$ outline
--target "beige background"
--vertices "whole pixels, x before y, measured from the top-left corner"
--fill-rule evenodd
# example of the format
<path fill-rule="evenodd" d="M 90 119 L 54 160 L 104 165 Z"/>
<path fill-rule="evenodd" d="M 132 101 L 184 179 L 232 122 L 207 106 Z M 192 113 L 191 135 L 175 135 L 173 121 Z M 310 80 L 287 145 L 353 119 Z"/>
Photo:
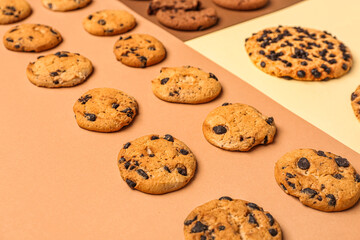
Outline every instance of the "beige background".
<path fill-rule="evenodd" d="M 331 0 L 310 0 L 301 2 L 288 8 L 234 26 L 187 42 L 187 44 L 235 74 L 290 110 L 329 134 L 356 151 L 360 153 L 359 137 L 360 133 L 360 123 L 354 115 L 350 102 L 350 95 L 360 83 L 360 69 L 358 65 L 358 57 L 360 53 L 359 43 L 360 29 L 358 25 L 360 18 L 359 12 L 360 4 L 359 0 L 347 0 L 342 2 Z M 309 27 L 328 31 L 334 34 L 350 48 L 354 57 L 354 66 L 348 74 L 339 79 L 322 82 L 312 82 L 290 81 L 270 76 L 257 69 L 252 63 L 246 53 L 244 46 L 244 39 L 248 37 L 253 33 L 261 30 L 266 27 L 276 26 L 280 24 L 284 25 Z"/>
<path fill-rule="evenodd" d="M 0 130 L 0 240 L 61 240 L 65 239 L 108 240 L 183 240 L 183 220 L 194 207 L 224 195 L 253 201 L 272 213 L 281 225 L 286 239 L 356 239 L 360 234 L 360 225 L 358 219 L 360 212 L 360 204 L 347 211 L 336 213 L 324 213 L 303 206 L 295 199 L 287 195 L 277 186 L 273 176 L 273 167 L 276 160 L 286 152 L 302 146 L 331 151 L 348 158 L 360 172 L 359 155 L 287 110 L 249 85 L 199 54 L 168 33 L 135 14 L 139 24 L 133 32 L 153 34 L 164 43 L 168 50 L 168 57 L 163 63 L 144 69 L 129 68 L 116 61 L 111 49 L 117 37 L 94 37 L 85 32 L 81 25 L 82 19 L 92 12 L 104 8 L 116 8 L 127 9 L 122 4 L 114 0 L 97 0 L 86 9 L 67 13 L 54 13 L 43 8 L 38 0 L 33 0 L 34 14 L 24 22 L 33 23 L 47 23 L 61 32 L 65 40 L 59 47 L 46 53 L 64 50 L 78 52 L 91 59 L 96 71 L 88 81 L 77 87 L 65 89 L 45 89 L 34 86 L 26 79 L 25 68 L 30 61 L 34 61 L 39 54 L 9 52 L 0 44 L 0 101 L 1 105 Z M 131 190 L 121 179 L 117 166 L 117 154 L 124 143 L 149 133 L 169 133 L 183 141 L 191 148 L 198 160 L 199 167 L 195 179 L 186 188 L 170 194 L 154 196 Z M 201 125 L 208 112 L 224 102 L 240 102 L 252 105 L 268 116 L 273 116 L 278 127 L 278 133 L 273 144 L 259 147 L 248 153 L 228 152 L 212 146 L 204 138 L 201 131 Z M 131 126 L 117 133 L 105 134 L 86 131 L 77 126 L 72 109 L 73 104 L 82 93 L 94 87 L 111 87 L 120 89 L 136 97 L 140 106 L 140 113 Z M 211 103 L 193 106 L 167 103 L 157 99 L 151 92 L 150 80 L 158 74 L 162 66 L 194 65 L 215 73 L 223 85 L 223 94 Z M 0 26 L 1 37 L 10 26 Z"/>

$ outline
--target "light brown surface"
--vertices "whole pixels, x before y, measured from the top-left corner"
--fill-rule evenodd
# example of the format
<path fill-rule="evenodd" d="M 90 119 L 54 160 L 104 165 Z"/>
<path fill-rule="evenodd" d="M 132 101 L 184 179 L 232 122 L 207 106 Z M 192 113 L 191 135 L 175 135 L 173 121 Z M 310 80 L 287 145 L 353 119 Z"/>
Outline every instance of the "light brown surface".
<path fill-rule="evenodd" d="M 101 38 L 90 35 L 83 30 L 81 22 L 86 15 L 103 8 L 125 9 L 122 4 L 114 0 L 98 0 L 84 9 L 66 13 L 55 13 L 42 7 L 40 2 L 32 0 L 34 14 L 24 22 L 40 22 L 48 24 L 59 30 L 64 37 L 64 43 L 52 51 L 66 50 L 80 53 L 92 60 L 95 68 L 94 75 L 82 85 L 66 89 L 45 89 L 34 86 L 27 80 L 25 72 L 27 64 L 40 54 L 11 52 L 0 46 L 0 66 L 1 70 L 0 93 L 1 110 L 0 125 L 0 157 L 2 161 L 0 169 L 0 240 L 48 240 L 78 239 L 95 240 L 104 239 L 135 240 L 183 240 L 183 222 L 189 212 L 197 206 L 224 195 L 255 202 L 271 213 L 281 225 L 285 239 L 338 239 L 356 239 L 360 234 L 359 222 L 360 204 L 349 210 L 337 213 L 324 213 L 303 206 L 295 199 L 283 193 L 273 178 L 274 163 L 285 153 L 296 148 L 313 148 L 336 153 L 349 159 L 355 168 L 360 171 L 359 155 L 280 106 L 236 77 L 200 55 L 166 32 L 146 22 L 139 15 L 134 14 L 140 24 L 133 32 L 154 34 L 168 49 L 168 56 L 164 62 L 145 69 L 129 68 L 114 59 L 112 49 L 117 37 Z M 154 196 L 131 190 L 121 179 L 117 166 L 117 154 L 122 145 L 128 141 L 150 133 L 169 133 L 185 142 L 198 159 L 198 173 L 186 188 L 161 196 Z M 201 129 L 202 123 L 208 113 L 224 102 L 242 102 L 253 106 L 266 115 L 273 116 L 278 127 L 278 133 L 274 143 L 246 153 L 230 152 L 213 147 L 204 139 Z M 135 97 L 139 103 L 140 111 L 134 124 L 120 132 L 108 134 L 85 131 L 77 126 L 72 110 L 73 103 L 83 92 L 96 87 L 110 87 L 119 89 Z M 157 99 L 151 91 L 151 80 L 157 76 L 162 66 L 195 65 L 212 72 L 222 81 L 224 93 L 211 103 L 197 105 L 170 104 Z M 8 27 L 0 26 L 0 35 L 4 34 Z"/>

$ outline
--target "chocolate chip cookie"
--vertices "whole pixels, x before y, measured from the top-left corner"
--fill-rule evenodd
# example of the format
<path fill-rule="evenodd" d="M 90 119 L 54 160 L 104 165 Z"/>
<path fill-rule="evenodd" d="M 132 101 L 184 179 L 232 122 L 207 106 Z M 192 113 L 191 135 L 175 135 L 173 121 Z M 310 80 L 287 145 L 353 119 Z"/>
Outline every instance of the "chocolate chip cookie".
<path fill-rule="evenodd" d="M 200 6 L 200 2 L 197 0 L 183 0 L 179 1 L 175 0 L 152 0 L 149 5 L 148 9 L 148 13 L 149 15 L 153 15 L 157 13 L 157 11 L 162 10 L 176 9 L 189 11 L 190 10 L 198 10 Z"/>
<path fill-rule="evenodd" d="M 74 10 L 82 8 L 86 6 L 90 3 L 91 3 L 91 0 L 42 0 L 42 4 L 47 8 L 53 11 L 60 11 L 62 12 Z"/>
<path fill-rule="evenodd" d="M 282 239 L 282 232 L 279 224 L 271 214 L 256 204 L 238 199 L 234 199 L 226 196 L 221 198 L 218 200 L 213 200 L 198 207 L 193 210 L 184 221 L 184 230 L 185 240 L 209 240 L 213 239 L 230 240 L 240 239 L 263 240 Z"/>
<path fill-rule="evenodd" d="M 224 103 L 223 105 L 210 112 L 203 123 L 203 133 L 208 142 L 219 148 L 232 151 L 247 151 L 259 144 L 268 144 L 274 141 L 273 140 L 276 132 L 275 122 L 273 117 L 267 117 L 263 115 L 256 109 L 248 105 L 237 103 L 232 104 L 228 103 Z"/>
<path fill-rule="evenodd" d="M 118 165 L 121 176 L 130 188 L 138 190 L 142 192 L 153 194 L 162 194 L 174 191 L 183 187 L 191 180 L 195 173 L 196 167 L 196 161 L 195 157 L 189 148 L 181 141 L 168 134 L 161 136 L 154 134 L 141 137 L 133 141 L 126 143 L 120 151 L 118 157 Z"/>
<path fill-rule="evenodd" d="M 51 27 L 45 25 L 37 24 L 24 24 L 13 27 L 4 34 L 3 40 L 4 46 L 8 49 L 13 51 L 24 52 L 39 52 L 47 50 L 55 47 L 62 42 L 62 37 L 60 33 Z"/>
<path fill-rule="evenodd" d="M 212 73 L 208 73 L 201 70 L 201 69 L 189 66 L 183 67 L 166 67 L 161 69 L 160 74 L 156 79 L 152 80 L 152 92 L 159 98 L 169 102 L 194 104 L 208 102 L 217 97 L 221 91 L 221 85 L 216 76 Z"/>
<path fill-rule="evenodd" d="M 351 104 L 354 111 L 355 115 L 359 120 L 360 122 L 360 84 L 355 91 L 351 95 Z"/>
<path fill-rule="evenodd" d="M 267 4 L 269 0 L 213 0 L 214 3 L 222 7 L 235 10 L 253 10 L 258 9 L 263 7 Z"/>
<path fill-rule="evenodd" d="M 283 191 L 292 196 L 297 197 L 302 204 L 315 209 L 328 212 L 345 210 L 353 206 L 360 199 L 360 176 L 352 166 L 348 160 L 332 153 L 310 149 L 299 149 L 287 153 L 276 162 L 275 169 L 275 179 Z"/>
<path fill-rule="evenodd" d="M 118 61 L 119 61 L 126 65 L 131 67 L 144 68 L 158 63 L 162 61 L 166 56 L 166 51 L 163 45 L 160 41 L 153 37 L 149 35 L 145 34 L 131 34 L 124 36 L 120 37 L 119 39 L 115 44 L 114 49 L 114 53 Z"/>
<path fill-rule="evenodd" d="M 99 36 L 109 36 L 121 34 L 129 31 L 136 26 L 136 21 L 133 15 L 124 10 L 103 10 L 91 14 L 86 17 L 83 21 L 83 26 L 85 30 L 91 34 Z"/>
<path fill-rule="evenodd" d="M 257 67 L 263 71 L 269 74 L 287 79 L 293 79 L 307 81 L 317 81 L 338 78 L 347 73 L 350 69 L 353 62 L 350 51 L 343 43 L 326 31 L 321 31 L 307 28 L 297 27 L 286 27 L 280 26 L 278 27 L 268 28 L 255 34 L 246 40 L 245 46 L 250 58 Z"/>
<path fill-rule="evenodd" d="M 171 28 L 179 30 L 190 31 L 198 31 L 206 29 L 215 25 L 218 21 L 218 17 L 216 12 L 214 8 L 206 8 L 200 10 L 194 11 L 190 11 L 179 9 L 174 9 L 168 10 L 164 9 L 157 12 L 156 17 L 159 22 L 165 26 Z"/>
<path fill-rule="evenodd" d="M 1 0 L 0 3 L 0 25 L 3 24 L 9 24 L 13 23 L 18 22 L 26 18 L 31 14 L 32 10 L 30 6 L 27 1 L 23 0 Z"/>
<path fill-rule="evenodd" d="M 75 103 L 73 109 L 77 123 L 82 128 L 93 131 L 102 132 L 115 132 L 130 124 L 138 113 L 138 104 L 134 98 L 119 90 L 110 88 L 97 88 L 88 91 L 79 98 Z"/>
<path fill-rule="evenodd" d="M 71 53 L 66 51 L 62 51 L 57 53 L 44 56 L 39 56 L 37 60 L 34 62 L 29 63 L 26 71 L 28 79 L 35 85 L 41 87 L 54 88 L 67 87 L 71 87 L 79 84 L 85 81 L 92 72 L 93 68 L 91 61 L 77 53 Z"/>

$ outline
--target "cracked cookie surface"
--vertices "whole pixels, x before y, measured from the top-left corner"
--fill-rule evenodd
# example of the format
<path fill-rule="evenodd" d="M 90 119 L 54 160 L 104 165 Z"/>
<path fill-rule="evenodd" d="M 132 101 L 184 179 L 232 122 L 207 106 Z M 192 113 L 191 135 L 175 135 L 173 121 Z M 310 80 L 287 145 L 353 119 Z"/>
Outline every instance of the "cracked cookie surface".
<path fill-rule="evenodd" d="M 168 134 L 161 136 L 154 134 L 141 137 L 125 144 L 118 154 L 118 165 L 122 179 L 127 183 L 130 188 L 138 190 L 142 192 L 153 194 L 163 194 L 177 190 L 185 186 L 191 179 L 194 175 L 196 170 L 196 161 L 195 157 L 189 148 L 183 142 Z"/>
<path fill-rule="evenodd" d="M 92 0 L 42 0 L 42 4 L 47 8 L 53 11 L 59 11 L 63 12 L 68 11 L 79 9 L 84 7 L 91 3 Z"/>
<path fill-rule="evenodd" d="M 360 84 L 355 91 L 351 94 L 351 104 L 355 115 L 360 122 Z"/>
<path fill-rule="evenodd" d="M 30 15 L 32 11 L 31 7 L 26 0 L 1 0 L 0 3 L 0 25 L 3 24 L 9 24 L 13 23 L 18 22 L 26 18 Z"/>
<path fill-rule="evenodd" d="M 134 98 L 119 90 L 110 88 L 97 88 L 88 91 L 81 96 L 75 103 L 73 109 L 77 123 L 80 127 L 88 130 L 100 132 L 115 132 L 130 124 L 138 113 L 138 104 Z"/>
<path fill-rule="evenodd" d="M 188 66 L 183 67 L 168 67 L 162 68 L 158 77 L 152 80 L 152 92 L 159 98 L 169 102 L 194 104 L 208 102 L 217 97 L 221 91 L 221 85 L 214 74 L 205 72 L 198 68 Z"/>
<path fill-rule="evenodd" d="M 315 209 L 328 212 L 345 210 L 353 206 L 360 199 L 360 176 L 349 162 L 348 160 L 332 153 L 310 149 L 299 149 L 287 153 L 276 162 L 275 169 L 275 179 L 284 192 L 299 199 L 302 204 Z"/>
<path fill-rule="evenodd" d="M 175 0 L 152 0 L 150 3 L 147 11 L 149 15 L 152 15 L 157 13 L 157 11 L 162 10 L 176 9 L 189 11 L 190 10 L 198 10 L 200 6 L 200 2 L 197 0 L 183 0 L 179 1 Z"/>
<path fill-rule="evenodd" d="M 282 232 L 280 226 L 273 216 L 255 203 L 253 203 L 238 199 L 233 199 L 229 197 L 222 197 L 218 200 L 213 200 L 194 209 L 187 217 L 184 222 L 184 230 L 185 240 L 209 240 L 213 239 L 230 240 L 240 239 L 247 240 L 270 240 L 274 239 L 278 240 L 282 240 Z"/>
<path fill-rule="evenodd" d="M 329 33 L 325 31 L 321 31 L 307 28 L 297 27 L 286 27 L 280 26 L 265 29 L 255 34 L 246 40 L 245 47 L 248 54 L 253 63 L 261 70 L 268 74 L 287 79 L 293 79 L 305 81 L 318 81 L 331 79 L 340 77 L 348 72 L 352 66 L 353 60 L 349 49 L 344 44 Z"/>
<path fill-rule="evenodd" d="M 65 87 L 71 87 L 79 84 L 85 81 L 92 72 L 93 68 L 91 61 L 77 53 L 71 53 L 66 51 L 63 51 L 44 56 L 39 56 L 35 62 L 29 63 L 26 73 L 29 80 L 35 85 L 42 87 L 54 88 Z"/>
<path fill-rule="evenodd" d="M 264 116 L 256 109 L 248 105 L 237 103 L 232 104 L 224 103 L 223 105 L 210 112 L 203 123 L 203 133 L 208 142 L 222 149 L 233 151 L 248 151 L 255 146 L 261 144 L 268 144 L 272 142 L 276 133 L 276 127 L 273 118 Z"/>

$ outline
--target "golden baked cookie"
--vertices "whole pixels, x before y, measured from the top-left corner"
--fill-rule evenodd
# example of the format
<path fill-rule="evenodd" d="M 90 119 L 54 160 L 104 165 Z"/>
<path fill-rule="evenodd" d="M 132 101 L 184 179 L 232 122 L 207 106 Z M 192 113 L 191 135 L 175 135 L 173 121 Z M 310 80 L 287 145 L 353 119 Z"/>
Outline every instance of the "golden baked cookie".
<path fill-rule="evenodd" d="M 234 10 L 255 10 L 264 7 L 270 1 L 268 0 L 213 0 L 214 3 L 222 7 Z"/>
<path fill-rule="evenodd" d="M 53 11 L 58 11 L 62 12 L 74 10 L 82 8 L 86 6 L 92 2 L 92 0 L 42 0 L 42 4 L 47 8 Z"/>
<path fill-rule="evenodd" d="M 30 15 L 32 11 L 31 7 L 26 0 L 1 0 L 0 3 L 0 25 L 3 24 L 9 24 L 13 23 L 18 22 L 26 18 Z"/>
<path fill-rule="evenodd" d="M 351 98 L 351 104 L 354 111 L 355 116 L 357 117 L 360 122 L 360 85 L 359 85 L 356 90 L 352 93 Z"/>

